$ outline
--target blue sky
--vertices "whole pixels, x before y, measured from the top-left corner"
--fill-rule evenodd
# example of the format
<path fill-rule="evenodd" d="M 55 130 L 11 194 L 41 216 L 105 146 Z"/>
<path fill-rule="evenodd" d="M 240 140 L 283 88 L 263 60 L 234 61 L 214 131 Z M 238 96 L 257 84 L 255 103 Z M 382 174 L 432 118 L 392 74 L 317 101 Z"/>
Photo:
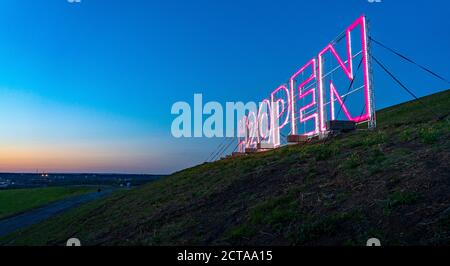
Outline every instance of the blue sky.
<path fill-rule="evenodd" d="M 220 139 L 174 139 L 169 132 L 173 117 L 169 111 L 175 101 L 193 101 L 193 93 L 203 93 L 204 101 L 256 101 L 262 99 L 323 48 L 331 40 L 362 14 L 366 14 L 371 21 L 372 36 L 411 57 L 445 76 L 450 76 L 450 21 L 447 14 L 450 9 L 449 1 L 424 1 L 388 0 L 371 4 L 364 0 L 340 1 L 323 0 L 315 1 L 201 1 L 83 0 L 78 4 L 71 4 L 64 0 L 3 0 L 0 4 L 0 148 L 0 171 L 23 171 L 167 173 L 202 162 L 220 142 Z M 375 46 L 374 54 L 385 63 L 420 96 L 447 89 L 447 85 L 403 62 Z M 375 69 L 376 106 L 381 108 L 409 100 L 409 96 L 388 79 L 379 69 Z"/>

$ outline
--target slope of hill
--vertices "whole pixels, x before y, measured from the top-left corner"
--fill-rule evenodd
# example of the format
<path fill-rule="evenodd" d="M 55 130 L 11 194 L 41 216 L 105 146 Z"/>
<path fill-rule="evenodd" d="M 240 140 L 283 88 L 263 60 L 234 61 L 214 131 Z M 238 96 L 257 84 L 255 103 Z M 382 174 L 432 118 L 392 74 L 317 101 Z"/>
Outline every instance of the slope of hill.
<path fill-rule="evenodd" d="M 290 146 L 269 152 L 204 164 L 182 171 L 135 190 L 119 192 L 105 199 L 91 203 L 0 240 L 3 245 L 62 245 L 71 236 L 79 237 L 85 245 L 329 245 L 364 245 L 368 238 L 375 237 L 382 239 L 384 245 L 450 245 L 450 136 L 450 90 L 421 99 L 442 117 L 438 119 L 418 102 L 411 102 L 386 109 L 378 112 L 378 129 L 374 131 L 359 131 L 304 145 Z"/>

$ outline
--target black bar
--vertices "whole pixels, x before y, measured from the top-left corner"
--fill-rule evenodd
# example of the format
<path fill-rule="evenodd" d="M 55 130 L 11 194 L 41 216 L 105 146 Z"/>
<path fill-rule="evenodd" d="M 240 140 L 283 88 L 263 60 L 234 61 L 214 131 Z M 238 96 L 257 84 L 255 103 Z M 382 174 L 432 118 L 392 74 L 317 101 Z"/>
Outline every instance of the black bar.
<path fill-rule="evenodd" d="M 2 247 L 0 251 L 1 261 L 19 262 L 25 260 L 35 264 L 41 262 L 46 265 L 54 263 L 58 265 L 105 265 L 109 260 L 115 264 L 133 265 L 139 263 L 139 265 L 162 265 L 166 264 L 191 265 L 214 265 L 218 264 L 225 265 L 243 264 L 264 265 L 315 265 L 315 263 L 329 263 L 333 265 L 340 263 L 359 265 L 385 265 L 394 260 L 399 259 L 402 263 L 423 261 L 428 263 L 432 260 L 439 259 L 444 261 L 450 257 L 450 248 L 446 247 L 342 247 L 338 248 L 324 247 Z M 197 260 L 179 260 L 181 255 L 185 259 L 184 254 L 191 253 L 211 253 L 208 263 L 199 256 Z M 250 254 L 252 259 L 245 255 Z"/>

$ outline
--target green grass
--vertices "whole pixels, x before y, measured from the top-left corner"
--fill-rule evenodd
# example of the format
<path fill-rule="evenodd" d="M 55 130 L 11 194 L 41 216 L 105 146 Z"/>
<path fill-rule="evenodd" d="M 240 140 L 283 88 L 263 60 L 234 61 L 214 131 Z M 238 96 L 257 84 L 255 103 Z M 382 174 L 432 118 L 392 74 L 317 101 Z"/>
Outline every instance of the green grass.
<path fill-rule="evenodd" d="M 325 236 L 323 235 L 330 236 L 337 235 L 342 228 L 345 223 L 350 223 L 350 224 L 358 222 L 364 219 L 364 215 L 358 211 L 354 211 L 352 212 L 335 213 L 322 217 L 312 217 L 310 216 L 305 218 L 297 229 L 290 236 L 292 242 L 296 244 L 300 244 Z"/>
<path fill-rule="evenodd" d="M 354 152 L 344 161 L 343 165 L 345 169 L 354 169 L 356 168 L 363 162 L 359 154 Z"/>
<path fill-rule="evenodd" d="M 271 227 L 274 230 L 280 230 L 286 222 L 296 218 L 300 215 L 297 200 L 291 195 L 285 195 L 280 197 L 270 198 L 258 204 L 252 208 L 246 221 L 242 224 L 233 228 L 227 233 L 227 237 L 233 239 L 250 237 L 258 232 L 254 230 L 259 225 L 263 225 Z"/>
<path fill-rule="evenodd" d="M 422 141 L 427 144 L 435 144 L 439 138 L 440 134 L 440 131 L 433 127 L 428 127 L 426 128 L 422 128 L 420 131 L 420 136 Z"/>
<path fill-rule="evenodd" d="M 414 192 L 406 191 L 397 191 L 393 193 L 385 200 L 384 205 L 384 212 L 387 214 L 391 214 L 392 211 L 396 208 L 416 203 L 419 199 L 420 195 Z"/>
<path fill-rule="evenodd" d="M 47 204 L 53 202 L 74 196 L 79 195 L 93 191 L 93 188 L 81 187 L 51 187 L 47 188 L 25 189 L 4 190 L 0 192 L 0 219 L 9 216 L 27 211 Z"/>

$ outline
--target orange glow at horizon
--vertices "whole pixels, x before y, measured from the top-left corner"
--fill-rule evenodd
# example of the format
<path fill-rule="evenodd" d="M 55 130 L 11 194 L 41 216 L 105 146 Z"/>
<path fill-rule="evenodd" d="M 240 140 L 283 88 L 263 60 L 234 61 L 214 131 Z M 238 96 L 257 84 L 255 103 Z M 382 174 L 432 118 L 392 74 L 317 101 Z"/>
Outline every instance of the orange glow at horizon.
<path fill-rule="evenodd" d="M 42 172 L 111 172 L 132 171 L 141 169 L 143 173 L 148 164 L 145 159 L 131 149 L 122 147 L 111 147 L 95 145 L 71 144 L 52 145 L 48 146 L 44 145 L 31 145 L 2 145 L 0 148 L 0 172 L 28 172 L 33 173 L 37 171 Z"/>

